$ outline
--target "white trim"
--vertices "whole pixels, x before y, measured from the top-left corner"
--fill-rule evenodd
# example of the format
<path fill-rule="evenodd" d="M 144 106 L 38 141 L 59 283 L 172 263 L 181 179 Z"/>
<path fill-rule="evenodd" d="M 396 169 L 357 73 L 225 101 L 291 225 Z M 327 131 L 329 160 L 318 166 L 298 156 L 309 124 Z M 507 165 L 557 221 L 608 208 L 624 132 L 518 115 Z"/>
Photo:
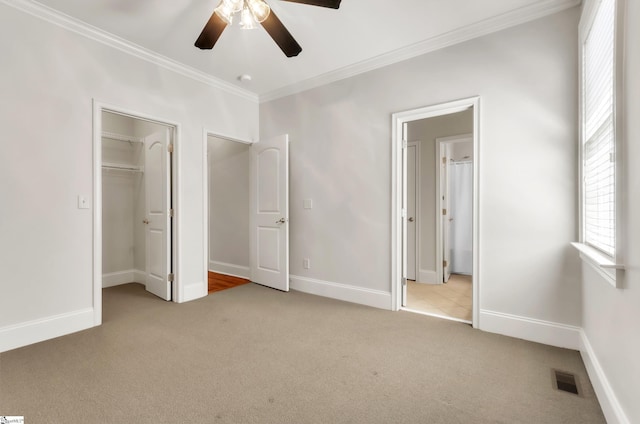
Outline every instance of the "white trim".
<path fill-rule="evenodd" d="M 72 333 L 90 328 L 94 326 L 94 313 L 93 308 L 87 308 L 79 310 L 38 319 L 0 328 L 0 352 L 3 352 Z"/>
<path fill-rule="evenodd" d="M 420 268 L 417 282 L 419 283 L 434 284 L 439 284 L 437 276 L 437 272 L 433 270 L 427 270 L 421 269 Z"/>
<path fill-rule="evenodd" d="M 590 380 L 606 420 L 610 424 L 631 424 L 620 404 L 606 376 L 589 341 L 584 329 L 580 329 L 580 339 L 581 343 L 580 352 Z"/>
<path fill-rule="evenodd" d="M 313 279 L 294 275 L 290 275 L 290 289 L 321 296 L 364 305 L 388 310 L 391 309 L 391 293 L 344 284 Z"/>
<path fill-rule="evenodd" d="M 331 83 L 428 53 L 493 33 L 563 11 L 580 4 L 582 0 L 543 0 L 505 13 L 422 41 L 330 72 L 262 94 L 259 98 L 261 104 L 270 101 Z"/>
<path fill-rule="evenodd" d="M 181 299 L 176 303 L 182 303 L 187 302 L 198 299 L 204 297 L 208 295 L 208 281 L 206 280 L 181 286 Z"/>
<path fill-rule="evenodd" d="M 208 270 L 214 272 L 227 275 L 246 279 L 250 279 L 250 268 L 247 266 L 243 266 L 222 262 L 210 260 L 208 266 Z"/>
<path fill-rule="evenodd" d="M 575 350 L 579 350 L 580 346 L 580 327 L 558 323 L 482 309 L 480 312 L 482 325 L 480 329 L 488 332 L 495 333 L 553 346 Z"/>
<path fill-rule="evenodd" d="M 231 84 L 204 72 L 174 60 L 101 29 L 49 7 L 32 0 L 0 0 L 3 3 L 50 23 L 118 50 L 135 57 L 199 82 L 251 101 L 258 102 L 258 96 L 254 93 Z"/>
<path fill-rule="evenodd" d="M 480 166 L 480 97 L 472 97 L 392 114 L 392 121 L 391 207 L 391 288 L 392 310 L 397 310 L 401 307 L 402 297 L 401 285 L 402 281 L 402 225 L 403 221 L 401 217 L 403 176 L 402 161 L 402 128 L 405 123 L 418 120 L 455 113 L 473 108 L 473 181 L 473 235 L 472 310 L 472 322 L 474 328 L 480 328 L 480 289 L 481 285 L 480 248 Z"/>
<path fill-rule="evenodd" d="M 102 288 L 105 288 L 129 283 L 134 282 L 145 284 L 146 276 L 144 272 L 136 269 L 132 269 L 128 270 L 102 274 Z"/>

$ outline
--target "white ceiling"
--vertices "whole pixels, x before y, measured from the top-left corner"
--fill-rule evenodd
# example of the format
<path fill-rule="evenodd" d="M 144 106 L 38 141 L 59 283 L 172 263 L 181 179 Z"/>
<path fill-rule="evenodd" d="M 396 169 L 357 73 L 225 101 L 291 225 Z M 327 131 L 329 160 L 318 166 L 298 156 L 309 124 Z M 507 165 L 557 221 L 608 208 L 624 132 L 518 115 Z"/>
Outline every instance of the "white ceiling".
<path fill-rule="evenodd" d="M 298 57 L 287 59 L 263 29 L 242 30 L 235 26 L 227 27 L 212 51 L 195 48 L 194 43 L 219 0 L 38 0 L 41 4 L 163 56 L 264 97 L 337 71 L 362 67 L 365 63 L 370 68 L 393 61 L 394 52 L 403 50 L 414 55 L 435 47 L 447 40 L 465 39 L 476 33 L 486 33 L 576 5 L 580 0 L 343 0 L 339 10 L 316 7 L 277 0 L 267 0 L 274 11 L 304 49 Z M 242 82 L 237 79 L 242 74 L 252 75 L 252 82 Z"/>

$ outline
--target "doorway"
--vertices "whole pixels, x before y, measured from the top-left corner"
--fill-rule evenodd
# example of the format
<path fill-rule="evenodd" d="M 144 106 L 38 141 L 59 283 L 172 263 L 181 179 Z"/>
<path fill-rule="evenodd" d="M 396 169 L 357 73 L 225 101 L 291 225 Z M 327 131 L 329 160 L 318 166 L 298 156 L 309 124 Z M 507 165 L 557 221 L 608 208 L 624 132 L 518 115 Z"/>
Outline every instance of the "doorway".
<path fill-rule="evenodd" d="M 207 274 L 208 292 L 211 293 L 250 282 L 249 253 L 250 249 L 249 220 L 250 186 L 250 143 L 233 140 L 207 134 L 207 169 L 208 237 L 207 241 L 208 249 Z"/>
<path fill-rule="evenodd" d="M 102 289 L 128 283 L 142 284 L 148 292 L 166 301 L 176 301 L 176 227 L 173 222 L 177 207 L 174 198 L 175 175 L 176 171 L 173 152 L 177 136 L 177 125 L 95 103 L 94 108 L 94 303 L 96 325 L 102 323 Z"/>
<path fill-rule="evenodd" d="M 278 136 L 255 143 L 232 139 L 206 132 L 204 143 L 205 171 L 205 229 L 205 275 L 212 293 L 222 287 L 233 287 L 249 281 L 283 291 L 289 291 L 289 215 L 288 196 L 289 192 L 288 169 L 289 140 L 287 135 Z"/>
<path fill-rule="evenodd" d="M 394 138 L 392 183 L 393 191 L 392 222 L 393 279 L 392 288 L 393 310 L 404 309 L 470 323 L 477 328 L 479 324 L 478 292 L 479 287 L 478 258 L 479 233 L 478 228 L 478 151 L 478 114 L 479 99 L 472 98 L 399 113 L 393 115 Z M 461 187 L 463 180 L 467 191 L 463 193 Z"/>

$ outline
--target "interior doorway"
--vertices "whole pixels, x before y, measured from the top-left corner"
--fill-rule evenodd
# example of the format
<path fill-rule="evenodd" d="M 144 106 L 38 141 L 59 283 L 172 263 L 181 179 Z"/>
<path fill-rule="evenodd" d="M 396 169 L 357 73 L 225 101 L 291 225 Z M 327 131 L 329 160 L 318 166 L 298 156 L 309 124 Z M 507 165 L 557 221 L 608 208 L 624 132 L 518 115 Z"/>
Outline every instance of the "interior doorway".
<path fill-rule="evenodd" d="M 97 104 L 94 107 L 94 174 L 95 178 L 94 221 L 94 297 L 97 323 L 102 322 L 102 288 L 135 282 L 144 285 L 145 289 L 159 298 L 168 301 L 176 301 L 175 273 L 176 241 L 174 188 L 175 184 L 174 148 L 177 131 L 176 125 Z"/>
<path fill-rule="evenodd" d="M 250 173 L 250 143 L 224 138 L 207 134 L 207 174 L 208 234 L 207 241 L 208 249 L 207 270 L 208 292 L 212 293 L 250 282 L 250 237 L 249 233 Z"/>
<path fill-rule="evenodd" d="M 478 152 L 478 99 L 474 98 L 393 114 L 395 168 L 391 178 L 394 189 L 393 224 L 392 232 L 394 260 L 392 264 L 394 280 L 392 291 L 395 309 L 403 309 L 465 322 L 478 326 L 478 291 L 479 287 L 478 262 Z"/>
<path fill-rule="evenodd" d="M 206 251 L 205 268 L 210 292 L 251 282 L 284 291 L 289 291 L 289 258 L 288 155 L 289 143 L 287 134 L 253 143 L 222 137 L 206 132 L 204 145 L 206 177 L 205 181 Z"/>

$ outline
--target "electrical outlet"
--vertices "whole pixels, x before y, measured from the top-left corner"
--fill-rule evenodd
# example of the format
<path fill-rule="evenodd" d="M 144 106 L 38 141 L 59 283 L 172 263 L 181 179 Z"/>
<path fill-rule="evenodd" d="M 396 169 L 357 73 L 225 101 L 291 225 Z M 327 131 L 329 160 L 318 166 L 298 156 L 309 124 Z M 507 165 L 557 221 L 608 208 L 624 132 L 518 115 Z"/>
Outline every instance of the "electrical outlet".
<path fill-rule="evenodd" d="M 78 203 L 78 209 L 89 209 L 89 205 L 87 200 L 84 196 L 78 195 L 77 199 Z"/>
<path fill-rule="evenodd" d="M 303 261 L 303 268 L 306 269 L 310 269 L 310 259 L 308 258 L 304 258 Z"/>

